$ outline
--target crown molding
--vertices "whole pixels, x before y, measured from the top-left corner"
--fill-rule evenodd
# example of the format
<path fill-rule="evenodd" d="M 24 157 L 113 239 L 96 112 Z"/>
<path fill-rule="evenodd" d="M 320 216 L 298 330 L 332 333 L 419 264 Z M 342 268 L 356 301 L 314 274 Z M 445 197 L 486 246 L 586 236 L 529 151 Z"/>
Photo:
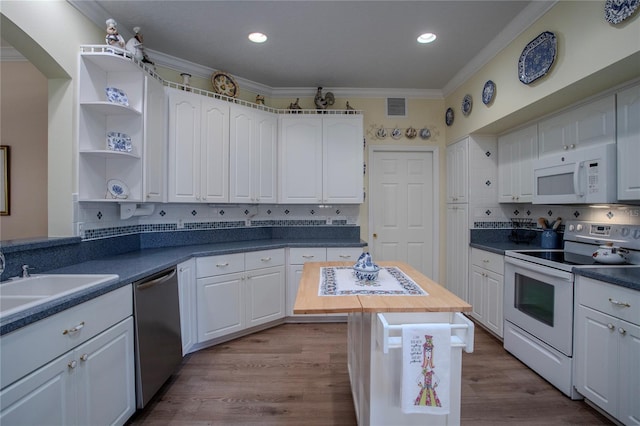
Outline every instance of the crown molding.
<path fill-rule="evenodd" d="M 442 91 L 445 97 L 450 95 L 463 84 L 506 47 L 556 4 L 560 0 L 551 0 L 549 1 L 533 1 L 524 9 L 488 44 L 455 75 L 444 87 Z"/>
<path fill-rule="evenodd" d="M 28 61 L 19 51 L 12 47 L 1 46 L 0 49 L 0 60 L 9 62 L 10 61 L 14 62 L 23 61 Z"/>

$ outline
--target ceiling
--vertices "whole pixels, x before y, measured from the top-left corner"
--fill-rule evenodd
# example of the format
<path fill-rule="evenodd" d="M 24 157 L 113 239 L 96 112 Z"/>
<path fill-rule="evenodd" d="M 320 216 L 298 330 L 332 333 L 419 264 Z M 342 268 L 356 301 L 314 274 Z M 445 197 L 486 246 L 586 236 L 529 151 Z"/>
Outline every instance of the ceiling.
<path fill-rule="evenodd" d="M 128 40 L 134 26 L 140 26 L 151 61 L 155 56 L 179 58 L 212 70 L 224 70 L 237 78 L 254 82 L 273 88 L 309 87 L 378 89 L 385 88 L 433 90 L 442 93 L 461 79 L 464 71 L 480 65 L 534 21 L 527 14 L 540 13 L 540 4 L 547 8 L 550 2 L 528 1 L 308 1 L 197 1 L 181 0 L 163 1 L 149 0 L 127 1 L 101 0 L 94 1 L 68 0 L 98 26 L 105 27 L 106 18 L 114 18 L 122 35 Z M 422 32 L 433 32 L 438 36 L 434 43 L 422 45 L 417 43 L 416 39 Z M 253 44 L 246 37 L 253 31 L 265 33 L 269 38 L 264 44 Z"/>

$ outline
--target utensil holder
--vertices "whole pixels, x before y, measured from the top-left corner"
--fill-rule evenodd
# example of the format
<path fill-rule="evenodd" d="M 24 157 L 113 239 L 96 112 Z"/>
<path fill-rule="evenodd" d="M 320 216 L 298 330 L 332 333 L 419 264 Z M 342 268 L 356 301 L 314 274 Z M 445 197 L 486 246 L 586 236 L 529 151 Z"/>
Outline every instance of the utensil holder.
<path fill-rule="evenodd" d="M 556 249 L 560 248 L 560 239 L 559 235 L 556 231 L 547 229 L 542 232 L 541 239 L 541 248 L 550 249 Z"/>

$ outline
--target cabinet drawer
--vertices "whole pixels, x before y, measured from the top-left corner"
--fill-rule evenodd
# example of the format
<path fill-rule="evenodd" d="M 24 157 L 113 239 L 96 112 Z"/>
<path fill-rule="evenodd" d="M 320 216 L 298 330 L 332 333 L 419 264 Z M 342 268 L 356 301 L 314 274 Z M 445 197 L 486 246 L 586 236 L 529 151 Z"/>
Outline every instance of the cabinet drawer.
<path fill-rule="evenodd" d="M 471 251 L 471 264 L 491 271 L 504 276 L 504 256 L 499 254 L 490 252 L 483 250 L 472 248 Z"/>
<path fill-rule="evenodd" d="M 284 255 L 284 249 L 274 249 L 272 250 L 267 250 L 245 253 L 245 269 L 248 270 L 257 269 L 275 266 L 281 266 L 285 264 Z"/>
<path fill-rule="evenodd" d="M 240 272 L 244 271 L 244 253 L 233 253 L 235 254 L 222 255 L 196 258 L 196 268 L 197 278 L 212 276 L 230 273 Z"/>
<path fill-rule="evenodd" d="M 577 300 L 579 304 L 583 305 L 604 313 L 629 322 L 640 325 L 640 291 L 630 289 L 581 276 L 577 276 L 576 285 Z"/>
<path fill-rule="evenodd" d="M 132 285 L 127 285 L 111 292 L 34 323 L 3 336 L 0 340 L 0 368 L 2 372 L 0 387 L 2 388 L 52 360 L 62 354 L 85 342 L 108 328 L 133 314 Z"/>
<path fill-rule="evenodd" d="M 306 262 L 321 262 L 326 261 L 326 248 L 321 248 L 316 247 L 312 248 L 289 248 L 289 264 L 303 264 Z"/>
<path fill-rule="evenodd" d="M 338 247 L 334 248 L 326 248 L 327 253 L 326 258 L 327 261 L 347 261 L 355 263 L 364 250 L 360 247 Z"/>

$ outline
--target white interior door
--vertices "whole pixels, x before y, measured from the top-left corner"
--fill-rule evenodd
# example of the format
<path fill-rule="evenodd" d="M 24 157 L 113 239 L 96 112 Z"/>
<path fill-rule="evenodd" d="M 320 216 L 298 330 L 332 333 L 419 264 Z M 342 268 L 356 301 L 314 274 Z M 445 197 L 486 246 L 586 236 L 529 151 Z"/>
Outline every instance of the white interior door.
<path fill-rule="evenodd" d="M 390 261 L 395 260 L 407 263 L 434 280 L 438 281 L 438 255 L 439 249 L 438 214 L 439 190 L 438 152 L 437 147 L 385 147 L 371 146 L 369 158 L 369 228 L 370 232 L 369 239 L 372 255 L 376 261 Z"/>

